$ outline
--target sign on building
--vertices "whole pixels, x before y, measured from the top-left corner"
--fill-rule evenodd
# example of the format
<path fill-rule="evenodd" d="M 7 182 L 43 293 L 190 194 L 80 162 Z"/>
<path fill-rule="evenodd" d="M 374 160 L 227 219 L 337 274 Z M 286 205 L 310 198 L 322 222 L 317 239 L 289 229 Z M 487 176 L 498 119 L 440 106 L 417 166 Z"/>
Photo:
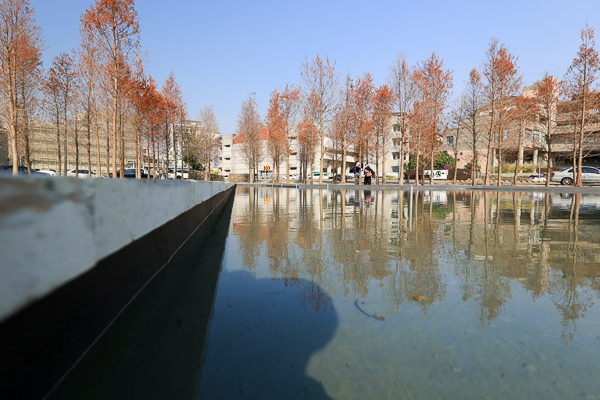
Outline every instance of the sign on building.
<path fill-rule="evenodd" d="M 447 180 L 448 176 L 448 170 L 434 170 L 434 174 L 433 179 Z M 427 177 L 429 177 L 431 170 L 424 170 L 424 175 Z"/>

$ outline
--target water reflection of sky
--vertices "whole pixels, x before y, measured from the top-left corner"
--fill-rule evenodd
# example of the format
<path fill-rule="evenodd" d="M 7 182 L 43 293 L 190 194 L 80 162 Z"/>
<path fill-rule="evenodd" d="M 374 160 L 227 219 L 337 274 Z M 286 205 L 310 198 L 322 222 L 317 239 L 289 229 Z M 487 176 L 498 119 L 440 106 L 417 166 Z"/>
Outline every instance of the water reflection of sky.
<path fill-rule="evenodd" d="M 223 319 L 213 324 L 205 371 L 220 371 L 217 353 L 226 361 L 232 327 L 223 322 L 232 297 L 237 297 L 235 321 L 243 326 L 269 319 L 283 304 L 294 317 L 293 329 L 302 331 L 303 322 L 317 324 L 316 334 L 331 335 L 326 344 L 314 347 L 301 376 L 311 388 L 306 391 L 333 398 L 393 398 L 397 397 L 524 398 L 539 396 L 546 398 L 585 398 L 600 392 L 595 360 L 600 356 L 600 317 L 596 304 L 600 290 L 599 196 L 480 192 L 337 191 L 258 188 L 237 188 L 222 280 L 215 305 L 215 315 Z M 251 312 L 243 300 L 262 282 L 272 282 L 260 290 L 267 299 Z M 335 318 L 335 333 L 323 328 L 330 322 L 310 322 L 310 314 L 322 315 L 328 312 Z M 223 394 L 205 379 L 207 372 L 203 376 L 204 393 Z M 268 356 L 269 362 L 253 361 L 254 369 L 279 364 Z M 376 313 L 385 314 L 385 322 L 368 316 Z M 323 392 L 314 392 L 316 382 L 323 386 Z M 244 357 L 244 350 L 236 349 L 237 358 Z M 240 286 L 246 276 L 255 278 Z M 219 374 L 208 373 L 217 383 Z M 415 296 L 425 296 L 423 302 L 414 300 Z M 284 300 L 278 301 L 277 296 L 285 293 Z M 251 386 L 241 383 L 241 391 Z M 244 376 L 245 368 L 235 371 Z"/>

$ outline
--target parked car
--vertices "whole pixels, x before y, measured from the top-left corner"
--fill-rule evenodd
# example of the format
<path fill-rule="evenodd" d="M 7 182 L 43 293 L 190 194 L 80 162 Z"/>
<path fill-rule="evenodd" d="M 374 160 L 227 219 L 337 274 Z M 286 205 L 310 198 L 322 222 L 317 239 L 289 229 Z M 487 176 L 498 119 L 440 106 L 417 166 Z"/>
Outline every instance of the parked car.
<path fill-rule="evenodd" d="M 124 178 L 136 178 L 136 169 L 134 168 L 126 168 L 128 169 L 124 169 Z M 141 178 L 146 178 L 148 177 L 144 169 L 140 168 L 140 172 Z M 118 170 L 117 173 L 117 177 L 120 177 L 120 170 Z"/>
<path fill-rule="evenodd" d="M 552 172 L 550 177 L 551 182 L 559 182 L 563 185 L 572 185 L 574 180 L 573 173 L 573 167 L 569 167 L 562 170 L 556 172 Z M 584 166 L 582 168 L 582 183 L 600 183 L 600 169 L 592 167 Z"/>
<path fill-rule="evenodd" d="M 179 169 L 177 171 L 177 179 L 188 179 L 189 175 L 189 173 L 188 169 L 183 169 L 185 170 Z M 168 174 L 168 178 L 171 179 L 175 179 L 175 174 L 173 169 L 170 169 Z"/>
<path fill-rule="evenodd" d="M 54 170 L 37 170 L 37 172 L 50 176 L 58 176 L 58 173 Z"/>
<path fill-rule="evenodd" d="M 136 178 L 136 172 L 135 168 L 128 168 L 124 169 L 124 178 Z M 146 178 L 149 176 L 145 173 L 144 169 L 140 169 L 141 178 Z M 117 178 L 120 178 L 120 169 L 117 169 Z M 111 178 L 113 177 L 112 173 L 109 173 L 109 177 Z M 104 175 L 101 177 L 105 177 Z"/>
<path fill-rule="evenodd" d="M 543 174 L 532 174 L 528 179 L 529 182 L 538 182 L 545 183 L 546 181 L 546 176 Z"/>
<path fill-rule="evenodd" d="M 67 171 L 66 176 L 71 177 L 77 177 L 82 179 L 86 179 L 90 177 L 89 174 L 89 170 L 85 169 L 81 169 L 77 170 L 78 172 L 78 176 L 75 169 L 70 169 L 68 170 Z M 98 178 L 98 176 L 95 172 L 91 172 L 91 178 Z"/>
<path fill-rule="evenodd" d="M 0 165 L 0 174 L 5 175 L 12 175 L 13 173 L 13 166 L 11 165 Z M 29 174 L 27 167 L 19 165 L 18 168 L 18 174 L 21 175 L 25 175 Z M 30 175 L 33 176 L 37 176 L 39 177 L 44 176 L 44 177 L 48 176 L 48 175 L 41 173 L 35 170 L 32 170 Z"/>

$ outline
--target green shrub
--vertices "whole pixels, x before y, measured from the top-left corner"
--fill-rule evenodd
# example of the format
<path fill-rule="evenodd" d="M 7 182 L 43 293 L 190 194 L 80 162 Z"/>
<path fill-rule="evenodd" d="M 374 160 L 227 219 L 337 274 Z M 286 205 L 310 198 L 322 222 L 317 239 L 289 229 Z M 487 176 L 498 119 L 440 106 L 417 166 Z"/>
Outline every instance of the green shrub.
<path fill-rule="evenodd" d="M 502 167 L 502 173 L 514 173 L 516 168 L 516 166 L 511 164 L 503 164 Z"/>
<path fill-rule="evenodd" d="M 535 172 L 536 168 L 537 167 L 531 164 L 530 164 L 528 165 L 524 165 L 521 167 L 521 171 L 524 173 L 531 173 Z"/>

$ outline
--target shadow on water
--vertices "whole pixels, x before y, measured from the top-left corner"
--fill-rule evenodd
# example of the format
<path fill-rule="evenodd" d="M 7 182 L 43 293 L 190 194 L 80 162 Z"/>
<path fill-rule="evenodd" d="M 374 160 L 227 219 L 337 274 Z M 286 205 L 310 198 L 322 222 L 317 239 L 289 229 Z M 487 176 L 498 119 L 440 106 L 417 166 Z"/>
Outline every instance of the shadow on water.
<path fill-rule="evenodd" d="M 200 392 L 200 399 L 270 398 L 275 399 L 293 399 L 298 398 L 329 399 L 322 384 L 305 373 L 311 355 L 326 345 L 333 337 L 338 324 L 338 318 L 330 296 L 316 283 L 302 279 L 288 280 L 256 279 L 244 270 L 222 274 L 211 327 L 210 340 Z"/>
<path fill-rule="evenodd" d="M 173 258 L 136 297 L 46 399 L 148 399 L 279 398 L 298 398 L 327 399 L 323 386 L 304 373 L 311 354 L 324 346 L 333 335 L 338 323 L 331 297 L 316 284 L 300 279 L 277 281 L 255 278 L 244 271 L 222 272 L 233 203 L 232 197 L 219 217 L 213 215 L 215 226 L 207 232 L 197 232 Z"/>
<path fill-rule="evenodd" d="M 136 297 L 63 380 L 46 398 L 53 399 L 189 399 L 197 398 L 204 361 L 217 284 L 221 270 L 233 205 L 233 197 L 228 202 L 220 215 L 210 215 L 207 226 L 214 224 L 212 229 L 199 229 L 173 258 Z"/>

